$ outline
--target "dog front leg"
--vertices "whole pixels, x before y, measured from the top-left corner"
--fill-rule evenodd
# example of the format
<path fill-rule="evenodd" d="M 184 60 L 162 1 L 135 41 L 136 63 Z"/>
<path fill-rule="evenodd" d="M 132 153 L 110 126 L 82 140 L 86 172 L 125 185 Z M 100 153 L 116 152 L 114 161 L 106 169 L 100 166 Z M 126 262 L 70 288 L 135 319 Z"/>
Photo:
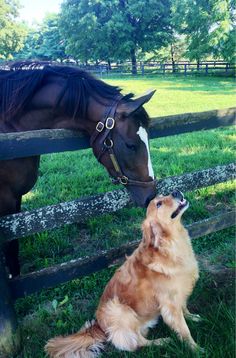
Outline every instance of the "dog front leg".
<path fill-rule="evenodd" d="M 164 306 L 161 310 L 161 314 L 165 323 L 172 329 L 177 333 L 180 339 L 186 341 L 193 350 L 197 349 L 199 348 L 195 341 L 193 339 L 184 317 L 182 309 L 174 306 L 171 304 Z"/>

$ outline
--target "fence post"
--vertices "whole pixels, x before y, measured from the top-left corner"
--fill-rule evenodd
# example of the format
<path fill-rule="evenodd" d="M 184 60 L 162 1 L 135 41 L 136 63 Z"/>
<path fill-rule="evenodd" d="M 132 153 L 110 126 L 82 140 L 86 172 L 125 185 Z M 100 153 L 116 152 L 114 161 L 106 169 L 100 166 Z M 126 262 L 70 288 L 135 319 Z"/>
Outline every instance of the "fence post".
<path fill-rule="evenodd" d="M 143 77 L 144 75 L 144 65 L 141 61 L 140 67 L 141 65 L 141 73 Z"/>
<path fill-rule="evenodd" d="M 20 343 L 20 339 L 19 330 L 17 327 L 17 320 L 16 315 L 11 297 L 11 294 L 9 288 L 8 281 L 4 264 L 3 265 L 2 257 L 0 257 L 0 357 L 5 357 L 9 356 L 13 357 L 15 353 L 19 350 Z"/>
<path fill-rule="evenodd" d="M 184 74 L 186 77 L 187 73 L 187 64 L 184 64 Z"/>
<path fill-rule="evenodd" d="M 165 74 L 165 64 L 163 64 L 163 74 Z"/>
<path fill-rule="evenodd" d="M 205 70 L 207 76 L 208 73 L 208 64 L 206 64 L 206 69 Z"/>

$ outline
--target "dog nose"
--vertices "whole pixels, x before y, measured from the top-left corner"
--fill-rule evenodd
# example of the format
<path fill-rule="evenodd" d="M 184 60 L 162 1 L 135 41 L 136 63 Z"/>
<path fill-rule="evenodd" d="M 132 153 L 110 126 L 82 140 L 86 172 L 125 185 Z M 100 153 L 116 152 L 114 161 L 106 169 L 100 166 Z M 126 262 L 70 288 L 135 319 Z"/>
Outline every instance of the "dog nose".
<path fill-rule="evenodd" d="M 171 194 L 174 199 L 179 199 L 181 202 L 184 198 L 184 197 L 182 193 L 177 189 L 175 189 Z"/>

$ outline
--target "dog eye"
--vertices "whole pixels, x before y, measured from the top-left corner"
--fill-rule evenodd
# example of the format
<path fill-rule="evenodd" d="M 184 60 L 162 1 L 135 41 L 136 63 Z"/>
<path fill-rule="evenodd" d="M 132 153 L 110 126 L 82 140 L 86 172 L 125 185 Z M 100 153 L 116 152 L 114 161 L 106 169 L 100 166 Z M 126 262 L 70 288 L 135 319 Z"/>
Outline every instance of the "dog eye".
<path fill-rule="evenodd" d="M 156 204 L 157 208 L 161 207 L 162 203 L 162 201 L 160 201 Z"/>

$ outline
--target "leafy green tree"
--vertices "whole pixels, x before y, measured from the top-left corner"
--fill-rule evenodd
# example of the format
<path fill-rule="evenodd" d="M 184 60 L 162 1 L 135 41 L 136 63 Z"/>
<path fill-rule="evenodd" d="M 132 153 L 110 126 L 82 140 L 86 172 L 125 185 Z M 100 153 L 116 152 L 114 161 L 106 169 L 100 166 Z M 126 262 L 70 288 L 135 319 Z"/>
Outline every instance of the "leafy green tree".
<path fill-rule="evenodd" d="M 86 63 L 90 60 L 95 61 L 109 61 L 110 59 L 114 59 L 113 46 L 108 38 L 107 29 L 107 23 L 110 19 L 113 12 L 113 1 L 99 0 L 82 0 L 79 2 L 75 0 L 67 0 L 62 3 L 62 7 L 60 23 L 60 29 L 63 36 L 66 40 L 66 52 L 74 58 Z"/>
<path fill-rule="evenodd" d="M 42 41 L 41 40 L 41 34 L 38 28 L 31 28 L 27 27 L 27 35 L 25 39 L 23 47 L 19 52 L 14 55 L 14 59 L 18 60 L 20 59 L 24 60 L 31 59 L 37 59 L 38 57 L 38 51 Z"/>
<path fill-rule="evenodd" d="M 166 46 L 161 47 L 158 51 L 154 51 L 148 56 L 147 60 L 153 60 L 157 61 L 161 63 L 170 62 L 172 62 L 173 70 L 174 73 L 175 71 L 175 64 L 179 61 L 184 59 L 185 57 L 186 47 L 186 43 L 185 38 L 176 35 L 175 37 L 174 35 L 170 43 Z"/>
<path fill-rule="evenodd" d="M 217 13 L 216 22 L 210 34 L 210 44 L 212 48 L 213 55 L 216 57 L 220 57 L 230 62 L 235 62 L 236 60 L 236 2 L 232 0 L 222 1 L 217 3 L 216 6 Z"/>
<path fill-rule="evenodd" d="M 85 0 L 65 0 L 62 5 L 61 22 L 61 30 L 64 36 L 67 40 L 66 46 L 66 50 L 75 57 L 85 60 L 105 59 L 120 60 L 125 60 L 130 59 L 132 62 L 133 74 L 136 70 L 137 52 L 140 51 L 144 52 L 157 49 L 169 41 L 171 32 L 170 23 L 170 0 Z"/>
<path fill-rule="evenodd" d="M 186 54 L 190 60 L 195 60 L 198 62 L 210 55 L 210 56 L 221 57 L 230 59 L 232 56 L 233 38 L 232 34 L 233 28 L 233 15 L 235 12 L 233 0 L 173 0 L 172 9 L 172 23 L 175 29 L 180 33 L 186 35 L 187 43 L 188 44 Z"/>
<path fill-rule="evenodd" d="M 40 37 L 41 43 L 38 50 L 38 57 L 48 60 L 62 60 L 66 58 L 65 49 L 65 42 L 60 33 L 58 25 L 59 18 L 57 14 L 49 14 L 45 17 L 40 29 L 41 36 Z"/>
<path fill-rule="evenodd" d="M 236 61 L 236 29 L 234 24 L 232 28 L 229 32 L 228 32 L 224 38 L 223 37 L 219 43 L 218 42 L 218 46 L 215 50 L 217 51 L 215 51 L 218 56 L 219 53 L 222 57 L 222 58 L 231 63 L 235 63 Z"/>
<path fill-rule="evenodd" d="M 23 46 L 24 39 L 26 35 L 26 30 L 25 25 L 17 21 L 18 12 L 19 8 L 19 3 L 15 0 L 0 0 L 0 59 L 12 59 L 14 53 L 19 51 Z"/>
<path fill-rule="evenodd" d="M 44 19 L 42 23 L 35 28 L 28 29 L 28 33 L 22 51 L 17 54 L 17 58 L 27 59 L 50 60 L 62 60 L 66 58 L 64 41 L 61 36 L 59 32 L 58 23 L 58 14 L 48 14 Z"/>

